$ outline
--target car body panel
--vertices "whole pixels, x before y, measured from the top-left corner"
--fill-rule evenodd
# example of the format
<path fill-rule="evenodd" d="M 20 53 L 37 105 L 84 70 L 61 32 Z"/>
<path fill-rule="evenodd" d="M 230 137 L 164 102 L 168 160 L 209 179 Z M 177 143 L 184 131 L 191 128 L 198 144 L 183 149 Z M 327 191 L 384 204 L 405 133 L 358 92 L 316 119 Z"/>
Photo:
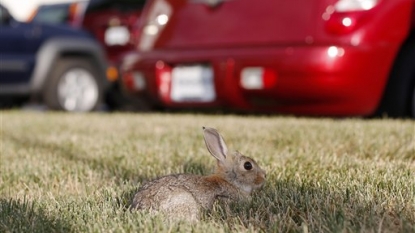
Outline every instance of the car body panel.
<path fill-rule="evenodd" d="M 12 22 L 8 25 L 1 25 L 0 40 L 1 61 L 0 70 L 2 83 L 18 83 L 27 82 L 35 65 L 35 56 L 36 50 L 40 45 L 40 40 L 38 32 L 39 32 L 40 28 L 22 23 Z M 27 43 L 28 39 L 32 41 L 31 43 Z"/>
<path fill-rule="evenodd" d="M 159 47 L 172 49 L 176 48 L 219 47 L 259 46 L 281 44 L 294 44 L 303 43 L 306 37 L 310 35 L 314 30 L 314 26 L 309 26 L 314 24 L 316 20 L 312 18 L 316 9 L 315 1 L 292 0 L 288 2 L 278 1 L 270 7 L 253 7 L 253 2 L 249 0 L 231 0 L 217 6 L 210 6 L 204 3 L 208 1 L 191 1 L 187 4 L 175 2 L 172 6 L 174 12 L 169 20 L 169 23 L 162 33 L 169 36 L 161 36 L 156 45 L 155 50 Z M 269 4 L 264 0 L 262 4 Z M 303 6 L 301 8 L 297 7 L 299 5 Z M 289 20 L 290 24 L 285 23 Z"/>

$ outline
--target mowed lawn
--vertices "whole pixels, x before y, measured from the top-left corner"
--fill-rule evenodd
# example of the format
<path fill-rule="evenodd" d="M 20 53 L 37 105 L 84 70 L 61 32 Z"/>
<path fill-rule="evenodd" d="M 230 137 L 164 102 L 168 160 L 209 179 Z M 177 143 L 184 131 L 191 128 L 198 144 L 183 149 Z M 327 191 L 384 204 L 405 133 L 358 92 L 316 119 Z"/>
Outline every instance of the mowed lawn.
<path fill-rule="evenodd" d="M 1 125 L 0 164 L 0 232 L 344 232 L 415 232 L 415 122 L 410 120 L 320 119 L 273 116 L 255 116 L 172 114 L 127 114 L 123 113 L 105 114 L 73 114 L 18 111 L 1 111 L 0 116 Z M 230 150 L 236 150 L 255 159 L 267 172 L 267 181 L 261 191 L 255 193 L 251 201 L 234 204 L 228 209 L 216 204 L 214 211 L 205 213 L 198 224 L 166 222 L 161 216 L 152 216 L 139 212 L 127 211 L 132 196 L 142 182 L 163 175 L 173 173 L 186 173 L 209 174 L 216 163 L 208 152 L 203 141 L 202 126 L 216 127 L 224 137 Z"/>

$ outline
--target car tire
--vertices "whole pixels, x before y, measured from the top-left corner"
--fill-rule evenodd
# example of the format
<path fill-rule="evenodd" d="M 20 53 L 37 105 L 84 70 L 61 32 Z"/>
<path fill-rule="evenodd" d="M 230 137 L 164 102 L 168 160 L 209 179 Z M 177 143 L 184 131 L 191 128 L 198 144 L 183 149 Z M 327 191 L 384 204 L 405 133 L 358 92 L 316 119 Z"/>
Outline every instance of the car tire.
<path fill-rule="evenodd" d="M 85 58 L 67 58 L 58 60 L 53 69 L 46 84 L 46 87 L 43 94 L 44 101 L 49 109 L 71 112 L 87 112 L 96 110 L 101 105 L 103 93 L 103 85 L 99 78 L 98 71 L 91 61 Z"/>
<path fill-rule="evenodd" d="M 413 62 L 415 59 L 415 33 L 409 37 L 409 38 L 403 45 L 396 59 L 393 67 L 379 107 L 377 111 L 376 115 L 380 116 L 397 117 L 410 117 L 415 118 L 415 67 Z"/>

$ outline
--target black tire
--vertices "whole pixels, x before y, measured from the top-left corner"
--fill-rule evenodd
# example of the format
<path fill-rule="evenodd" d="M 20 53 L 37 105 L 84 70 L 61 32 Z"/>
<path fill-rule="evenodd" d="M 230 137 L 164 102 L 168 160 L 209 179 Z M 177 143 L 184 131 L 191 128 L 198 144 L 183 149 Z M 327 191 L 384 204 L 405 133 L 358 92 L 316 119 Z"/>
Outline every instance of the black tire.
<path fill-rule="evenodd" d="M 57 61 L 52 70 L 49 76 L 43 92 L 43 99 L 45 103 L 50 109 L 71 112 L 87 112 L 97 110 L 102 103 L 103 95 L 103 84 L 96 67 L 88 58 L 64 58 Z"/>
<path fill-rule="evenodd" d="M 403 45 L 396 59 L 393 67 L 379 107 L 376 115 L 380 116 L 397 117 L 410 117 L 415 118 L 415 34 L 412 34 Z"/>

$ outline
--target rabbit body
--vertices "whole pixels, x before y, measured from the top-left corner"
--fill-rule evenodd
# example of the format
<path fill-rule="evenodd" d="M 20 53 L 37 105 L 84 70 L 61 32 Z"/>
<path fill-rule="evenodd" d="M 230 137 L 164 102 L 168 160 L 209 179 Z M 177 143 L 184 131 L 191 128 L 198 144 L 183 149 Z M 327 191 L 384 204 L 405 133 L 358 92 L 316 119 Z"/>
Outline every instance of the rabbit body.
<path fill-rule="evenodd" d="M 191 221 L 198 221 L 202 209 L 211 209 L 216 200 L 221 199 L 228 201 L 235 201 L 249 196 L 253 190 L 260 188 L 263 184 L 265 180 L 265 172 L 258 166 L 254 160 L 237 152 L 228 154 L 226 145 L 223 139 L 215 129 L 209 128 L 204 128 L 204 136 L 206 145 L 209 151 L 217 160 L 217 167 L 215 173 L 211 175 L 205 176 L 190 174 L 179 174 L 169 175 L 158 178 L 143 185 L 138 191 L 134 197 L 131 207 L 135 209 L 147 210 L 161 212 L 171 219 L 185 219 Z"/>
<path fill-rule="evenodd" d="M 160 211 L 176 218 L 183 219 L 195 220 L 199 219 L 201 208 L 206 209 L 211 209 L 214 203 L 218 198 L 231 200 L 240 198 L 243 194 L 237 189 L 226 181 L 214 176 L 201 176 L 189 174 L 179 174 L 175 175 L 170 175 L 161 177 L 142 186 L 134 198 L 132 207 L 138 209 L 153 210 Z"/>

